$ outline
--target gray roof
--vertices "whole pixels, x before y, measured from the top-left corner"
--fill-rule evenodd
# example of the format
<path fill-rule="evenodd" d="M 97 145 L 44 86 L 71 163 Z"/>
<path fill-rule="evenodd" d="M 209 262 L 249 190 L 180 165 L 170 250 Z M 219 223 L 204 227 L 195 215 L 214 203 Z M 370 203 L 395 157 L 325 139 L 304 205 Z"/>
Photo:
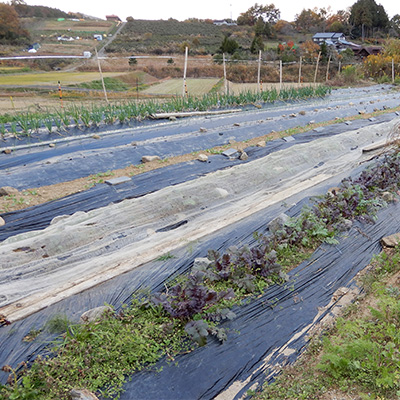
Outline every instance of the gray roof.
<path fill-rule="evenodd" d="M 329 32 L 325 32 L 323 33 L 316 33 L 313 37 L 313 39 L 338 39 L 344 36 L 344 34 L 343 33 Z"/>

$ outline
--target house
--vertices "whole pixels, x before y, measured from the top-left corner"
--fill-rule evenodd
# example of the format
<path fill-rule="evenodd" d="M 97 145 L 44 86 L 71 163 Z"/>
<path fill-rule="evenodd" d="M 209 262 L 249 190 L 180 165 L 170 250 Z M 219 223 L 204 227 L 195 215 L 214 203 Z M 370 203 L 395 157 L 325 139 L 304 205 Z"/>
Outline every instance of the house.
<path fill-rule="evenodd" d="M 316 33 L 312 38 L 313 42 L 314 42 L 320 45 L 320 44 L 325 43 L 329 45 L 330 44 L 335 44 L 341 40 L 346 40 L 345 36 L 343 33 L 329 32 L 325 32 L 321 33 Z"/>
<path fill-rule="evenodd" d="M 106 15 L 106 19 L 107 21 L 118 22 L 122 22 L 120 18 L 116 15 Z"/>
<path fill-rule="evenodd" d="M 213 23 L 215 25 L 220 26 L 224 25 L 229 26 L 234 26 L 238 25 L 234 22 L 229 22 L 226 20 L 214 20 Z"/>

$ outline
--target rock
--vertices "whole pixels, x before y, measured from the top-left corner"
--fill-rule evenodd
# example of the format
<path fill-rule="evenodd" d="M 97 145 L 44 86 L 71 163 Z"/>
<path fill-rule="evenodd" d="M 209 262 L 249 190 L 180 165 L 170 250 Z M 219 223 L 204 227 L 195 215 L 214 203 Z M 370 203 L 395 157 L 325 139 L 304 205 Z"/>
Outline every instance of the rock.
<path fill-rule="evenodd" d="M 318 112 L 320 110 L 318 109 L 314 109 L 314 112 Z"/>
<path fill-rule="evenodd" d="M 382 246 L 387 247 L 396 247 L 400 242 L 400 233 L 398 233 L 382 238 L 381 241 L 380 240 Z"/>
<path fill-rule="evenodd" d="M 215 190 L 220 197 L 223 198 L 227 197 L 229 194 L 230 193 L 226 190 L 221 188 L 216 188 Z"/>
<path fill-rule="evenodd" d="M 57 146 L 53 143 L 50 143 L 49 146 L 50 148 L 54 148 Z"/>
<path fill-rule="evenodd" d="M 19 191 L 15 188 L 9 186 L 5 186 L 0 188 L 0 196 L 5 196 L 18 195 L 19 193 Z"/>
<path fill-rule="evenodd" d="M 288 117 L 295 118 L 298 116 L 294 113 L 288 115 L 290 116 Z"/>
<path fill-rule="evenodd" d="M 5 225 L 5 221 L 1 216 L 0 219 L 0 227 Z"/>
<path fill-rule="evenodd" d="M 137 147 L 135 146 L 137 146 L 137 142 L 133 141 L 135 142 L 131 142 L 131 146 Z"/>
<path fill-rule="evenodd" d="M 175 121 L 178 119 L 174 116 L 170 116 L 169 119 L 171 121 Z"/>
<path fill-rule="evenodd" d="M 284 225 L 290 218 L 287 214 L 283 213 L 279 215 L 271 221 L 269 222 L 268 227 L 269 230 L 272 234 L 278 231 L 283 228 Z"/>
<path fill-rule="evenodd" d="M 382 192 L 382 198 L 385 202 L 389 203 L 394 202 L 396 198 L 395 197 L 393 193 L 388 192 L 384 192 L 383 194 Z"/>
<path fill-rule="evenodd" d="M 207 132 L 207 129 L 202 127 L 199 129 L 199 131 L 205 133 L 203 132 Z"/>
<path fill-rule="evenodd" d="M 234 139 L 229 139 L 228 143 L 231 144 L 237 143 L 236 142 L 236 140 Z"/>
<path fill-rule="evenodd" d="M 113 312 L 112 308 L 108 306 L 101 306 L 89 310 L 83 313 L 80 318 L 80 322 L 83 323 L 87 323 L 92 322 L 101 318 L 101 317 L 105 312 L 109 311 Z"/>
<path fill-rule="evenodd" d="M 355 103 L 351 102 L 350 101 L 349 106 L 354 106 L 354 104 Z"/>
<path fill-rule="evenodd" d="M 301 115 L 306 115 L 306 111 L 303 110 L 298 113 Z"/>
<path fill-rule="evenodd" d="M 91 138 L 96 139 L 100 139 L 100 136 L 96 134 L 95 134 L 91 136 L 93 137 Z"/>
<path fill-rule="evenodd" d="M 286 142 L 290 142 L 295 141 L 295 138 L 292 136 L 288 136 L 281 138 Z"/>
<path fill-rule="evenodd" d="M 98 396 L 97 398 L 93 393 L 86 389 L 72 389 L 70 392 L 70 396 L 71 400 L 98 400 Z"/>
<path fill-rule="evenodd" d="M 376 112 L 380 110 L 378 108 L 373 108 L 375 109 L 372 111 Z"/>
<path fill-rule="evenodd" d="M 327 110 L 332 110 L 332 107 L 328 106 L 330 107 L 327 107 Z"/>
<path fill-rule="evenodd" d="M 311 125 L 315 124 L 315 120 L 310 120 L 308 124 Z"/>
<path fill-rule="evenodd" d="M 201 161 L 202 162 L 207 162 L 208 160 L 208 156 L 204 154 L 199 154 L 197 158 L 197 160 Z"/>
<path fill-rule="evenodd" d="M 342 118 L 337 116 L 336 115 L 335 120 L 340 120 Z"/>
<path fill-rule="evenodd" d="M 107 180 L 104 182 L 108 185 L 113 186 L 128 182 L 132 181 L 131 180 L 131 178 L 126 176 L 120 176 L 122 177 L 118 177 Z"/>
<path fill-rule="evenodd" d="M 231 159 L 239 158 L 239 153 L 237 149 L 231 148 L 232 149 L 228 149 L 223 152 L 222 155 Z"/>
<path fill-rule="evenodd" d="M 241 125 L 238 123 L 234 123 L 233 126 L 237 126 L 237 127 Z"/>
<path fill-rule="evenodd" d="M 266 142 L 265 141 L 261 141 L 257 143 L 256 146 L 259 147 L 266 147 Z"/>
<path fill-rule="evenodd" d="M 285 118 L 286 116 L 286 114 L 284 114 L 280 117 Z"/>
<path fill-rule="evenodd" d="M 212 261 L 207 258 L 197 258 L 194 260 L 193 269 L 196 270 L 205 270 L 211 263 L 212 265 Z"/>
<path fill-rule="evenodd" d="M 248 160 L 248 154 L 244 151 L 242 151 L 239 158 L 240 160 L 244 161 Z"/>
<path fill-rule="evenodd" d="M 3 153 L 7 154 L 11 154 L 11 149 L 7 149 L 3 150 Z"/>
<path fill-rule="evenodd" d="M 367 112 L 364 110 L 360 110 L 359 109 L 358 114 L 363 115 Z"/>
<path fill-rule="evenodd" d="M 142 156 L 142 162 L 144 163 L 148 163 L 154 161 L 161 160 L 159 156 Z"/>

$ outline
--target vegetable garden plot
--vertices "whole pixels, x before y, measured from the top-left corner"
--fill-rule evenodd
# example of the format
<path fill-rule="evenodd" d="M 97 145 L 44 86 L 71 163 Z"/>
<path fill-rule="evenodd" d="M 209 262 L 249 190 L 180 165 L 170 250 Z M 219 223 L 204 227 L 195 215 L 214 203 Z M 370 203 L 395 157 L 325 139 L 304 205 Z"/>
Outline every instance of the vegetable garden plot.
<path fill-rule="evenodd" d="M 348 130 L 348 125 L 333 125 L 321 132 L 311 131 L 297 134 L 294 141 L 287 142 L 281 139 L 267 142 L 265 148 L 255 147 L 245 149 L 249 157 L 248 161 L 231 160 L 221 155 L 210 156 L 207 163 L 195 161 L 166 167 L 135 176 L 129 182 L 115 186 L 109 186 L 105 184 L 99 184 L 89 190 L 41 205 L 14 212 L 3 214 L 3 219 L 7 222 L 5 226 L 0 227 L 0 241 L 16 234 L 44 228 L 49 225 L 53 218 L 59 215 L 70 215 L 78 211 L 85 212 L 127 199 L 143 196 L 169 186 L 174 185 L 198 178 L 212 172 L 255 160 L 277 151 L 286 149 L 297 144 L 304 144 L 320 138 L 336 135 Z M 361 128 L 366 121 L 357 120 L 351 125 L 352 129 Z M 378 124 L 392 119 L 392 115 L 384 115 L 377 119 Z M 25 177 L 31 182 L 35 179 L 32 171 Z M 43 180 L 43 175 L 39 174 L 38 178 Z M 77 164 L 74 169 L 79 169 Z"/>
<path fill-rule="evenodd" d="M 0 178 L 3 185 L 24 189 L 57 183 L 113 169 L 123 168 L 133 164 L 139 164 L 143 155 L 157 155 L 163 158 L 185 154 L 219 145 L 226 145 L 231 140 L 242 141 L 274 131 L 280 131 L 306 125 L 312 120 L 320 122 L 357 114 L 359 106 L 371 113 L 377 105 L 369 104 L 349 106 L 348 101 L 340 101 L 328 108 L 314 111 L 315 103 L 292 104 L 288 107 L 277 109 L 271 108 L 265 111 L 250 112 L 215 118 L 201 118 L 182 123 L 168 123 L 160 125 L 150 125 L 128 129 L 103 136 L 101 140 L 95 140 L 90 137 L 79 141 L 64 142 L 65 138 L 52 149 L 42 148 L 19 149 L 10 154 L 0 154 Z M 396 107 L 399 103 L 399 97 L 388 95 L 380 100 L 380 107 Z M 298 114 L 296 118 L 292 118 L 287 115 L 305 110 L 307 115 Z M 366 120 L 364 124 L 370 124 L 390 118 L 382 116 L 374 122 Z M 207 132 L 199 132 L 200 127 L 206 128 Z M 233 123 L 240 123 L 241 127 L 234 127 Z M 359 127 L 359 122 L 355 122 L 355 127 Z M 137 146 L 131 146 L 134 141 Z M 331 127 L 330 131 L 338 128 Z M 7 145 L 7 140 L 3 145 Z"/>

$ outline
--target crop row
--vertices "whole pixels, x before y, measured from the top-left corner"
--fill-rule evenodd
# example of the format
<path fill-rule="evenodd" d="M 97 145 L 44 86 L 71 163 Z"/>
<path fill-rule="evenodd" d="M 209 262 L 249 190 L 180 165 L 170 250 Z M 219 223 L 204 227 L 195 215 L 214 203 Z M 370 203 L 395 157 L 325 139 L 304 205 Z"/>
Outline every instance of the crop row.
<path fill-rule="evenodd" d="M 282 89 L 279 93 L 276 89 L 255 93 L 249 91 L 234 95 L 222 95 L 218 93 L 212 93 L 199 97 L 175 97 L 163 102 L 152 100 L 148 100 L 141 102 L 127 102 L 118 104 L 98 105 L 93 105 L 89 108 L 84 106 L 73 106 L 43 113 L 24 112 L 11 115 L 7 114 L 0 116 L 0 136 L 4 138 L 5 134 L 22 135 L 28 136 L 44 128 L 51 132 L 55 131 L 65 131 L 72 125 L 87 128 L 107 124 L 111 125 L 117 123 L 123 124 L 131 121 L 151 118 L 153 114 L 158 113 L 180 112 L 185 111 L 204 111 L 224 107 L 230 107 L 262 102 L 271 103 L 277 101 L 290 101 L 314 97 L 322 97 L 330 93 L 330 87 L 320 86 L 316 88 L 309 87 Z"/>

